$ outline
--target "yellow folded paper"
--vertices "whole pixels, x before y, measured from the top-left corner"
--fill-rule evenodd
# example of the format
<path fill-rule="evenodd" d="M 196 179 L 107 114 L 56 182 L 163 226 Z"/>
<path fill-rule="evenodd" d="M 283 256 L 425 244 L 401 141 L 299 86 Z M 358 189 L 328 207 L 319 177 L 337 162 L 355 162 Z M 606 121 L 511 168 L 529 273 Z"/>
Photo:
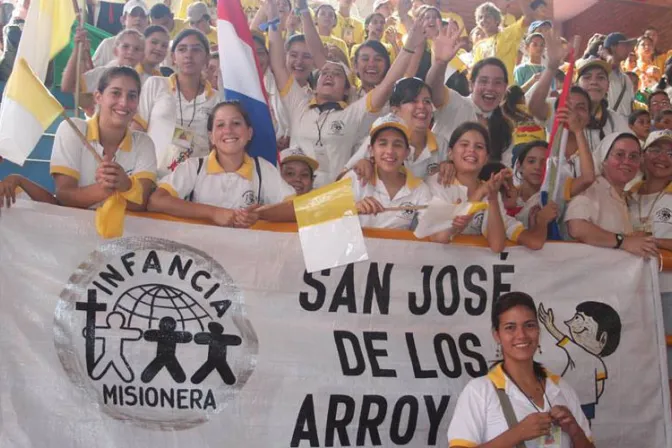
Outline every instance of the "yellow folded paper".
<path fill-rule="evenodd" d="M 127 200 L 137 204 L 142 204 L 144 190 L 139 180 L 133 176 L 131 176 L 132 187 L 127 191 L 122 193 L 118 192 L 111 196 L 96 210 L 95 223 L 97 233 L 102 237 L 107 239 L 121 237 L 124 230 L 124 222 Z"/>

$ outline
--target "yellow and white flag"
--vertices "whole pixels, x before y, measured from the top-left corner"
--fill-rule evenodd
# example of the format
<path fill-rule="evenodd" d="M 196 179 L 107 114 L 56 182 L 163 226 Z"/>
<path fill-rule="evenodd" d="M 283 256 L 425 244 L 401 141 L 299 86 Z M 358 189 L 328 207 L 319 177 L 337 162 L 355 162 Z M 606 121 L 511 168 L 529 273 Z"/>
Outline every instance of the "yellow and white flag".
<path fill-rule="evenodd" d="M 417 228 L 415 229 L 414 234 L 417 238 L 423 238 L 451 228 L 454 219 L 459 216 L 469 216 L 488 208 L 488 204 L 483 202 L 469 202 L 465 201 L 460 203 L 451 204 L 438 197 L 433 197 L 429 203 L 429 207 L 420 217 Z"/>
<path fill-rule="evenodd" d="M 44 83 L 49 62 L 69 43 L 71 28 L 75 18 L 75 13 L 72 0 L 32 0 L 27 15 L 16 57 L 17 61 L 23 59 L 29 67 L 28 71 L 33 72 L 40 83 Z M 23 121 L 25 117 L 32 115 L 26 111 L 26 106 L 19 104 L 15 101 L 8 101 L 9 84 L 17 84 L 16 76 L 25 76 L 25 68 L 20 74 L 15 65 L 14 70 L 8 82 L 0 110 L 0 156 L 21 165 L 32 151 L 44 131 L 37 126 L 30 127 Z M 20 89 L 28 89 L 23 84 Z M 21 138 L 15 138 L 20 134 Z"/>
<path fill-rule="evenodd" d="M 14 68 L 4 92 L 3 109 L 8 112 L 0 123 L 1 130 L 0 137 L 0 155 L 14 161 L 6 152 L 8 147 L 6 142 L 10 142 L 17 148 L 34 148 L 44 132 L 64 110 L 62 106 L 53 96 L 33 71 L 24 58 L 19 58 L 15 63 Z"/>
<path fill-rule="evenodd" d="M 300 240 L 307 272 L 311 273 L 356 262 L 368 260 L 368 256 L 357 211 L 351 181 L 348 177 L 338 182 L 330 184 L 294 199 L 294 205 L 299 231 Z"/>

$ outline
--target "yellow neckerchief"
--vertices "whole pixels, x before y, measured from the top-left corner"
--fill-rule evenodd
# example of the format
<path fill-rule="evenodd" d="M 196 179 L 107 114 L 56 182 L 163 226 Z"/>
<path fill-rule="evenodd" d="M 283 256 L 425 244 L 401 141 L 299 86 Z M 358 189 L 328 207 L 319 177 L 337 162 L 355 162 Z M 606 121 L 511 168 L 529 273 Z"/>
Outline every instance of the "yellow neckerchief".
<path fill-rule="evenodd" d="M 131 184 L 131 188 L 125 192 L 116 192 L 106 199 L 102 206 L 97 209 L 95 215 L 95 226 L 98 234 L 104 238 L 117 238 L 123 236 L 124 230 L 124 220 L 128 200 L 136 204 L 142 204 L 143 200 L 144 189 L 139 180 L 134 176 L 130 176 Z"/>

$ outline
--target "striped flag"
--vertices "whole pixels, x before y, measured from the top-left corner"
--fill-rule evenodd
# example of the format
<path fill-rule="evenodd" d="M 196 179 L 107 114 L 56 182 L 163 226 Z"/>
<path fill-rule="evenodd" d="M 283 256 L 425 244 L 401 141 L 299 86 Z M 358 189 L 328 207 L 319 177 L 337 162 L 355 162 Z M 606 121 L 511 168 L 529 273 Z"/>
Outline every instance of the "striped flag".
<path fill-rule="evenodd" d="M 224 95 L 227 100 L 237 100 L 243 105 L 250 117 L 254 130 L 254 135 L 248 150 L 250 155 L 263 157 L 274 165 L 277 163 L 277 151 L 275 133 L 268 104 L 268 97 L 263 84 L 263 78 L 257 58 L 251 32 L 239 0 L 218 1 L 218 36 L 220 60 L 220 65 Z"/>
<path fill-rule="evenodd" d="M 547 158 L 541 190 L 541 205 L 544 206 L 551 200 L 557 203 L 561 211 L 564 210 L 565 201 L 563 189 L 559 177 L 563 165 L 567 163 L 565 155 L 569 133 L 568 125 L 561 126 L 556 114 L 553 125 L 546 156 Z M 572 84 L 576 62 L 575 49 L 571 47 L 568 57 L 569 66 L 565 79 L 562 92 L 559 99 L 558 108 L 564 107 L 567 103 Z M 563 240 L 558 221 L 555 221 L 549 224 L 548 237 L 549 240 Z M 562 220 L 562 212 L 557 219 Z"/>
<path fill-rule="evenodd" d="M 24 60 L 40 82 L 44 82 L 47 72 L 49 61 L 55 57 L 70 41 L 70 31 L 75 18 L 75 13 L 72 0 L 33 0 L 30 5 L 17 52 L 16 61 Z M 21 166 L 37 144 L 44 131 L 39 125 L 32 128 L 26 128 L 27 119 L 32 116 L 30 112 L 26 110 L 24 106 L 8 97 L 8 92 L 6 88 L 0 110 L 0 155 Z M 8 85 L 16 83 L 15 77 L 24 76 L 25 71 L 15 71 L 9 76 Z M 21 139 L 16 139 L 17 129 L 21 130 Z"/>

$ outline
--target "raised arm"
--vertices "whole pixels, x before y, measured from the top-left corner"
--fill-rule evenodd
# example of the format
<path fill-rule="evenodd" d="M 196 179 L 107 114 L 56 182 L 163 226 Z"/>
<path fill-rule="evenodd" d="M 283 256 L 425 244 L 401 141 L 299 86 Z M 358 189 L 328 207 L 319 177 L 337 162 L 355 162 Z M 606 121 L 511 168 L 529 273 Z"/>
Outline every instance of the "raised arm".
<path fill-rule="evenodd" d="M 61 87 L 61 91 L 68 93 L 75 93 L 77 74 L 77 61 L 78 51 L 73 51 L 68 60 L 62 76 Z M 86 30 L 82 28 L 78 28 L 75 35 L 75 40 L 76 44 L 83 45 L 82 52 L 82 59 L 80 75 L 92 69 L 93 65 L 90 58 L 86 56 L 90 51 L 90 44 L 88 39 Z"/>
<path fill-rule="evenodd" d="M 571 186 L 570 198 L 574 197 L 584 191 L 594 183 L 596 176 L 594 162 L 584 130 L 586 124 L 579 122 L 577 115 L 570 112 L 569 121 L 570 132 L 574 134 L 577 145 L 581 171 L 580 176 L 573 180 Z"/>
<path fill-rule="evenodd" d="M 523 23 L 526 28 L 534 21 L 535 15 L 535 11 L 531 8 L 531 4 L 533 0 L 518 0 L 518 3 L 523 14 Z"/>
<path fill-rule="evenodd" d="M 283 38 L 279 29 L 269 28 L 268 32 L 270 48 L 269 50 L 270 64 L 277 86 L 281 89 L 286 86 L 291 76 L 286 64 L 286 58 Z M 279 18 L 279 13 L 277 5 L 277 0 L 267 0 L 266 4 L 267 10 L 267 16 L 271 22 Z"/>
<path fill-rule="evenodd" d="M 297 0 L 297 6 L 301 13 L 301 21 L 307 45 L 313 57 L 315 65 L 318 69 L 322 69 L 327 60 L 327 51 L 320 37 L 308 7 L 307 0 Z"/>
<path fill-rule="evenodd" d="M 250 24 L 250 30 L 255 31 L 259 31 L 260 29 L 260 25 L 263 24 L 266 19 L 267 19 L 266 10 L 264 7 L 260 7 L 257 11 Z"/>
<path fill-rule="evenodd" d="M 439 34 L 435 39 L 433 45 L 433 51 L 434 59 L 426 77 L 426 81 L 432 91 L 432 99 L 435 107 L 439 108 L 448 103 L 449 99 L 449 91 L 444 87 L 446 69 L 450 61 L 454 58 L 461 47 L 460 35 L 461 31 L 459 28 L 456 32 L 454 27 L 446 26 L 441 29 Z"/>
<path fill-rule="evenodd" d="M 530 113 L 539 120 L 545 121 L 550 117 L 551 112 L 546 101 L 548 97 L 555 75 L 565 54 L 560 37 L 556 34 L 555 30 L 551 30 L 547 43 L 546 42 L 548 60 L 547 67 L 543 72 L 532 93 L 528 101 L 528 108 Z"/>

